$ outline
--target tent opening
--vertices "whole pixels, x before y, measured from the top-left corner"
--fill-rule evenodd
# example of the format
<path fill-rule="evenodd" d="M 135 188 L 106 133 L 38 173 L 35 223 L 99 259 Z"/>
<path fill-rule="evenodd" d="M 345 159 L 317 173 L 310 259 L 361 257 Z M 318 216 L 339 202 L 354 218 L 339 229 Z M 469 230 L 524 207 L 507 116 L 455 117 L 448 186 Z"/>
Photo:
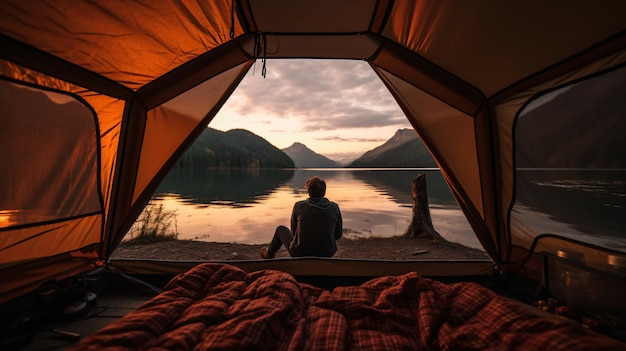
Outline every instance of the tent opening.
<path fill-rule="evenodd" d="M 160 230 L 181 240 L 262 246 L 268 244 L 277 225 L 288 225 L 294 201 L 306 199 L 305 180 L 314 175 L 322 176 L 328 182 L 327 197 L 340 205 L 343 218 L 344 240 L 374 239 L 400 237 L 405 233 L 412 217 L 411 181 L 421 173 L 426 173 L 431 218 L 435 229 L 445 240 L 460 244 L 469 251 L 472 258 L 487 259 L 481 246 L 445 182 L 429 152 L 388 90 L 366 62 L 350 60 L 275 60 L 266 61 L 267 76 L 261 76 L 261 61 L 255 64 L 194 144 L 184 153 L 161 183 L 144 211 L 112 258 L 124 255 L 126 244 L 147 228 L 147 221 L 161 222 Z M 292 166 L 265 167 L 263 161 L 245 158 L 256 147 L 249 143 L 261 141 L 277 150 L 307 155 L 310 165 L 302 161 Z M 372 252 L 372 257 L 396 260 L 400 255 L 414 259 L 452 259 L 433 252 L 433 247 L 415 240 L 414 244 L 399 251 L 389 249 L 385 254 Z M 383 151 L 393 156 L 381 156 L 364 168 L 347 167 L 371 150 L 381 147 Z M 419 164 L 409 167 L 397 156 L 417 152 L 425 154 Z M 346 258 L 363 257 L 348 251 L 343 252 L 339 241 L 339 254 Z M 234 259 L 259 258 L 244 256 L 236 247 L 231 251 Z M 202 85 L 196 92 L 190 91 L 184 95 L 202 99 Z M 169 106 L 180 106 L 190 110 L 191 103 L 168 102 Z M 178 256 L 165 258 L 186 260 L 182 251 Z M 225 150 L 216 144 L 226 144 L 233 149 Z M 211 253 L 207 252 L 205 259 L 211 258 Z"/>

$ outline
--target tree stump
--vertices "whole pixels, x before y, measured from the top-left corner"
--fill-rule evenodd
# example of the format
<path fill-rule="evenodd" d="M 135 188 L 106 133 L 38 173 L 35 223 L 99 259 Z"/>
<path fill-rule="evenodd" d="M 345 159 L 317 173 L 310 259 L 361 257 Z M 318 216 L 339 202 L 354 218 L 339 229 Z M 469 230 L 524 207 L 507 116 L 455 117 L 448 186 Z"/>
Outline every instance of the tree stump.
<path fill-rule="evenodd" d="M 425 174 L 420 174 L 412 180 L 412 219 L 404 235 L 403 236 L 407 238 L 423 238 L 439 241 L 444 240 L 434 228 L 432 222 L 429 209 Z"/>

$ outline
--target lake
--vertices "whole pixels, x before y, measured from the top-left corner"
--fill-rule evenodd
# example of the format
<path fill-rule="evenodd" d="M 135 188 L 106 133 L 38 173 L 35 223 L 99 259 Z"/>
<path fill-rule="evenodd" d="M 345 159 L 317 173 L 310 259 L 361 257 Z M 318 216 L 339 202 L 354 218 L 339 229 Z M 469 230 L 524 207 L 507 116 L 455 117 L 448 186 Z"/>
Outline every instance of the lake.
<path fill-rule="evenodd" d="M 618 251 L 626 252 L 626 169 L 589 169 L 563 168 L 545 169 L 537 168 L 535 169 L 519 169 L 517 173 L 516 202 L 512 210 L 511 224 L 530 233 L 557 235 Z M 531 238 L 519 238 L 519 244 L 526 245 Z"/>
<path fill-rule="evenodd" d="M 402 236 L 410 222 L 412 214 L 411 182 L 419 173 L 425 173 L 431 215 L 434 228 L 446 239 L 469 247 L 482 249 L 471 228 L 437 169 L 356 169 L 334 168 L 328 169 L 173 169 L 160 185 L 152 200 L 152 204 L 162 204 L 165 211 L 175 211 L 176 224 L 180 239 L 253 244 L 269 243 L 277 225 L 288 225 L 294 202 L 308 198 L 304 185 L 307 179 L 317 175 L 327 181 L 326 197 L 341 207 L 345 236 L 355 238 Z"/>

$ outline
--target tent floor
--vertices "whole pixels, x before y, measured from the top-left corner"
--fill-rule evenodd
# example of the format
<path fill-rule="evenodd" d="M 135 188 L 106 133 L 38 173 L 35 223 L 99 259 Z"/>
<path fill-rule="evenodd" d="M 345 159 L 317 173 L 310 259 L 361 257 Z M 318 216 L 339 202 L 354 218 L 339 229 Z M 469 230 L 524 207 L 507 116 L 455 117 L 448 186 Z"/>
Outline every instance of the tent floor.
<path fill-rule="evenodd" d="M 19 326 L 15 328 L 16 323 L 11 323 L 15 330 L 9 333 L 9 340 L 1 340 L 0 349 L 27 351 L 60 350 L 67 348 L 77 341 L 86 337 L 121 318 L 142 304 L 158 294 L 162 285 L 155 286 L 127 275 L 102 272 L 84 278 L 88 283 L 85 292 L 92 292 L 96 294 L 95 302 L 71 319 L 63 315 L 42 312 L 38 307 L 33 296 L 24 298 L 15 302 L 11 307 L 14 309 L 13 316 L 22 321 Z M 7 334 L 5 329 L 3 335 Z"/>
<path fill-rule="evenodd" d="M 102 296 L 98 296 L 97 305 L 90 310 L 86 317 L 74 320 L 64 321 L 52 321 L 33 335 L 30 341 L 19 350 L 27 351 L 60 350 L 70 346 L 78 340 L 92 334 L 98 330 L 116 321 L 152 297 L 148 295 L 141 296 L 137 295 L 133 296 L 106 293 Z M 54 331 L 68 332 L 76 334 L 76 336 L 67 336 Z"/>
<path fill-rule="evenodd" d="M 54 303 L 42 310 L 39 293 L 34 292 L 2 306 L 3 321 L 0 332 L 0 349 L 26 351 L 61 350 L 69 347 L 77 341 L 86 337 L 118 320 L 156 295 L 179 270 L 187 270 L 186 266 L 169 273 L 153 274 L 137 274 L 129 275 L 115 268 L 101 270 L 89 273 L 81 277 L 86 283 L 84 292 L 94 292 L 97 297 L 95 305 L 82 315 L 70 319 L 59 311 L 53 313 L 49 311 L 58 307 Z M 299 281 L 327 289 L 342 285 L 358 285 L 372 277 L 351 277 L 348 271 L 346 276 L 310 276 L 305 269 L 303 276 L 295 275 Z M 314 262 L 317 269 L 324 264 L 336 265 L 336 261 L 323 260 L 301 260 L 305 266 L 308 261 Z M 290 264 L 286 268 L 293 268 L 294 260 L 276 260 L 274 269 L 281 269 L 282 265 Z M 464 276 L 463 281 L 474 277 L 476 281 L 484 285 L 490 276 Z M 399 264 L 401 270 L 395 273 L 403 273 L 403 263 L 392 262 L 392 268 Z M 479 266 L 491 267 L 489 262 L 475 264 Z M 340 262 L 350 267 L 352 262 Z M 328 271 L 338 271 L 337 266 L 333 268 Z M 456 277 L 446 277 L 454 282 Z M 255 266 L 246 268 L 254 270 Z M 265 261 L 258 263 L 267 265 Z M 250 265 L 258 264 L 250 261 Z M 462 264 L 469 265 L 468 261 Z M 375 270 L 373 276 L 377 276 Z"/>
<path fill-rule="evenodd" d="M 15 302 L 10 306 L 13 311 L 7 315 L 13 316 L 14 320 L 29 320 L 28 326 L 24 327 L 20 325 L 15 327 L 16 323 L 10 323 L 14 331 L 1 330 L 1 335 L 8 336 L 10 340 L 0 340 L 0 349 L 7 350 L 28 351 L 61 350 L 69 347 L 77 341 L 88 336 L 118 320 L 156 295 L 174 275 L 172 274 L 127 275 L 117 270 L 113 271 L 104 270 L 83 277 L 87 283 L 87 291 L 94 292 L 97 296 L 95 305 L 83 316 L 70 319 L 56 314 L 52 315 L 48 312 L 40 313 L 37 306 L 38 296 L 35 292 Z M 331 289 L 340 285 L 359 285 L 370 278 L 362 277 L 305 276 L 297 277 L 299 281 L 327 289 Z M 484 283 L 485 277 L 478 277 L 475 279 Z"/>
<path fill-rule="evenodd" d="M 37 325 L 24 331 L 20 330 L 8 334 L 12 340 L 8 345 L 5 340 L 0 340 L 0 349 L 7 350 L 28 351 L 61 350 L 71 346 L 77 341 L 88 336 L 118 320 L 150 299 L 158 294 L 161 288 L 171 279 L 173 275 L 131 276 L 121 273 L 102 272 L 85 278 L 88 282 L 89 291 L 95 292 L 97 296 L 96 302 L 84 316 L 71 319 L 47 317 L 42 319 L 41 323 L 30 322 Z M 535 294 L 537 286 L 530 284 L 491 284 L 486 284 L 485 277 L 474 277 L 473 281 L 491 288 L 500 295 L 515 301 L 537 313 L 549 318 L 558 318 L 553 315 L 542 311 L 529 305 L 529 298 Z M 331 289 L 339 285 L 358 285 L 366 278 L 326 277 L 305 277 L 302 282 L 318 286 L 327 289 Z M 25 316 L 36 320 L 36 313 L 33 308 L 28 308 L 28 303 L 18 302 L 12 306 L 18 311 L 12 314 L 25 321 Z M 448 277 L 450 279 L 437 279 L 444 282 L 468 281 L 469 276 L 462 279 L 456 279 Z M 526 286 L 530 289 L 510 289 L 515 286 Z M 7 335 L 5 328 L 0 334 Z M 25 301 L 34 301 L 32 297 Z M 71 333 L 64 335 L 63 331 Z"/>

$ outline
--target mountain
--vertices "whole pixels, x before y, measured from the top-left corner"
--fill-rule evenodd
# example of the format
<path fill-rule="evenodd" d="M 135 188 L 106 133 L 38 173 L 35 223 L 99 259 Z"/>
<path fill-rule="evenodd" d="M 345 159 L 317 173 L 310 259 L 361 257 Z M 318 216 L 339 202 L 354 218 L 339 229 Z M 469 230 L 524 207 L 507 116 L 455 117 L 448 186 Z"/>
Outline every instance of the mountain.
<path fill-rule="evenodd" d="M 338 168 L 346 165 L 326 157 L 311 150 L 303 144 L 296 142 L 287 148 L 280 150 L 264 139 L 244 129 L 235 129 L 225 132 L 210 128 L 206 129 L 176 163 L 175 168 Z M 438 167 L 413 129 L 401 129 L 396 132 L 394 136 L 382 145 L 365 153 L 359 158 L 349 163 L 346 167 Z"/>
<path fill-rule="evenodd" d="M 271 144 L 264 139 L 246 130 L 240 129 L 235 129 L 224 132 L 211 128 L 206 128 L 198 138 L 176 163 L 175 168 L 225 167 L 242 168 L 294 168 L 294 163 L 288 155 Z"/>
<path fill-rule="evenodd" d="M 436 163 L 414 130 L 410 129 L 399 129 L 392 138 L 380 146 L 367 152 L 347 166 L 353 168 L 382 167 L 412 167 L 416 168 L 437 167 Z"/>
<path fill-rule="evenodd" d="M 516 166 L 520 168 L 533 167 L 544 168 L 626 168 L 626 133 L 626 106 L 623 101 L 626 93 L 626 71 L 622 67 L 621 74 L 601 76 L 589 80 L 554 92 L 552 99 L 533 109 L 529 109 L 521 113 L 516 125 L 515 143 L 516 151 Z"/>
<path fill-rule="evenodd" d="M 334 161 L 337 162 L 340 166 L 341 167 L 345 167 L 352 163 L 358 157 L 348 157 L 346 158 L 342 158 Z"/>
<path fill-rule="evenodd" d="M 281 150 L 289 156 L 293 161 L 296 168 L 334 168 L 341 167 L 341 165 L 335 161 L 331 160 L 324 156 L 316 153 L 308 148 L 303 144 L 296 142 L 290 146 Z"/>

